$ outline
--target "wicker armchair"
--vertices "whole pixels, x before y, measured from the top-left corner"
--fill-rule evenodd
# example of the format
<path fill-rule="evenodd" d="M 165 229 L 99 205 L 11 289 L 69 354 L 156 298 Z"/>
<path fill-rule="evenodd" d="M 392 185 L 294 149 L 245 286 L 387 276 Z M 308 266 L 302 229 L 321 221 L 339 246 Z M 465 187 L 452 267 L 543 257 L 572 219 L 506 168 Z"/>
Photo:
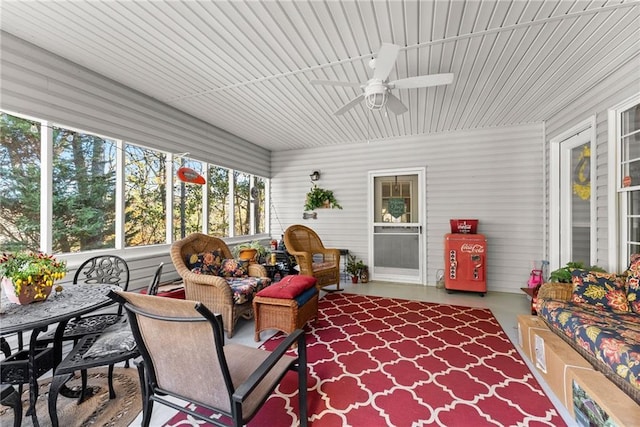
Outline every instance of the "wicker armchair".
<path fill-rule="evenodd" d="M 300 269 L 300 274 L 316 277 L 317 281 L 316 287 L 320 289 L 330 285 L 336 284 L 336 290 L 340 290 L 340 249 L 325 248 L 316 232 L 306 226 L 300 225 L 292 225 L 285 230 L 284 237 L 285 245 L 289 253 L 295 257 Z"/>
<path fill-rule="evenodd" d="M 232 259 L 232 254 L 225 242 L 218 238 L 199 233 L 194 233 L 181 240 L 173 243 L 170 254 L 176 270 L 183 280 L 185 289 L 185 296 L 186 300 L 200 301 L 214 313 L 219 313 L 222 317 L 224 328 L 229 338 L 233 336 L 234 328 L 239 318 L 251 319 L 253 316 L 252 299 L 240 304 L 234 303 L 233 292 L 228 282 L 222 277 L 212 275 L 192 273 L 186 262 L 188 255 L 217 251 L 225 258 Z M 268 281 L 266 270 L 261 264 L 249 264 L 248 276 L 262 278 Z"/>

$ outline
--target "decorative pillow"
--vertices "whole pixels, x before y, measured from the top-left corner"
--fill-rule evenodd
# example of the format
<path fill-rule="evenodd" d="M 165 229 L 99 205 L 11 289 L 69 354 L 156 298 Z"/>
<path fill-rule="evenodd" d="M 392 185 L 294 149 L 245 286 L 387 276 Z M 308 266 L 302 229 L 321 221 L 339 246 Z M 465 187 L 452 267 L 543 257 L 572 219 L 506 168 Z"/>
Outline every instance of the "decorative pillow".
<path fill-rule="evenodd" d="M 317 282 L 317 279 L 311 276 L 299 275 L 290 275 L 284 277 L 282 280 L 263 289 L 256 294 L 257 296 L 286 299 L 292 299 L 303 293 L 305 291 L 315 286 Z"/>
<path fill-rule="evenodd" d="M 207 274 L 216 275 L 219 273 L 222 257 L 219 251 L 217 251 L 196 254 L 192 254 L 187 257 L 187 265 L 191 271 L 197 274 Z"/>
<path fill-rule="evenodd" d="M 221 277 L 229 278 L 234 277 L 245 277 L 248 273 L 248 261 L 243 260 L 241 261 L 233 259 L 225 259 L 221 262 L 219 270 L 217 274 Z"/>
<path fill-rule="evenodd" d="M 626 293 L 624 280 L 619 276 L 615 274 L 596 272 L 579 269 L 572 270 L 572 278 L 573 288 L 572 301 L 577 304 L 586 304 L 602 310 L 608 310 L 616 312 L 629 312 L 629 306 Z"/>
<path fill-rule="evenodd" d="M 626 283 L 627 289 L 627 299 L 631 309 L 635 314 L 640 314 L 640 254 L 636 254 L 631 257 L 632 261 L 627 272 L 627 279 Z"/>

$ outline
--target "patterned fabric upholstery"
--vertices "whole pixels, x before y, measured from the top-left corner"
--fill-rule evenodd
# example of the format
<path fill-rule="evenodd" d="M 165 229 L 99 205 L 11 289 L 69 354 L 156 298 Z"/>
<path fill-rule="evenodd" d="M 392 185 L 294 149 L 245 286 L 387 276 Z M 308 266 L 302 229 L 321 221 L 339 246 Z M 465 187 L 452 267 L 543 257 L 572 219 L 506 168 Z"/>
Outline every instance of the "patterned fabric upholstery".
<path fill-rule="evenodd" d="M 256 293 L 271 284 L 271 280 L 266 277 L 251 277 L 247 276 L 242 278 L 228 278 L 226 279 L 230 286 L 233 292 L 233 300 L 235 304 L 241 304 L 252 301 Z"/>
<path fill-rule="evenodd" d="M 627 299 L 629 303 L 632 313 L 640 314 L 640 254 L 632 259 L 631 263 L 627 272 Z"/>
<path fill-rule="evenodd" d="M 595 272 L 578 269 L 572 270 L 572 282 L 574 286 L 572 301 L 576 304 L 587 304 L 592 308 L 596 308 L 602 310 L 611 310 L 617 312 L 630 312 L 626 291 L 625 280 L 622 276 L 614 274 Z"/>
<path fill-rule="evenodd" d="M 587 305 L 567 301 L 553 300 L 545 300 L 541 302 L 539 314 L 553 330 L 570 342 L 586 356 L 595 358 L 610 367 L 611 373 L 618 376 L 634 390 L 640 390 L 640 320 L 637 314 L 631 313 L 616 313 L 606 310 L 599 310 L 595 311 Z"/>

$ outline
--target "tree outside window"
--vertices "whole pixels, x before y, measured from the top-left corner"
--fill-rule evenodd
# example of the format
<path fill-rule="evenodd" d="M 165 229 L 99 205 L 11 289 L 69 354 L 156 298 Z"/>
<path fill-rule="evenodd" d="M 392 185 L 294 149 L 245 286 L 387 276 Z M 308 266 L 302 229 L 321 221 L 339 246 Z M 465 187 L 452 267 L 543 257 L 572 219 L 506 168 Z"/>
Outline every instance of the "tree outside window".
<path fill-rule="evenodd" d="M 234 232 L 234 236 L 241 236 L 250 235 L 250 209 L 249 205 L 250 201 L 250 174 L 233 171 L 234 187 L 234 192 L 233 196 L 234 204 L 234 223 L 235 227 Z"/>
<path fill-rule="evenodd" d="M 181 239 L 194 232 L 202 232 L 203 222 L 202 214 L 203 214 L 202 202 L 203 190 L 203 185 L 190 183 L 186 183 L 176 178 L 174 182 L 173 213 L 174 241 Z M 177 171 L 182 167 L 187 167 L 192 169 L 202 175 L 202 162 L 184 158 L 174 160 L 174 176 L 177 176 Z"/>
<path fill-rule="evenodd" d="M 209 234 L 218 237 L 229 237 L 229 170 L 225 168 L 210 165 L 207 183 L 208 192 L 208 218 Z"/>
<path fill-rule="evenodd" d="M 157 151 L 143 148 L 127 143 L 125 150 L 125 243 L 127 247 L 161 244 L 166 242 L 166 154 Z"/>
<path fill-rule="evenodd" d="M 0 117 L 0 189 L 0 251 L 6 252 L 22 250 L 38 250 L 40 246 L 40 172 L 41 168 L 40 147 L 40 128 L 38 123 L 3 113 Z"/>

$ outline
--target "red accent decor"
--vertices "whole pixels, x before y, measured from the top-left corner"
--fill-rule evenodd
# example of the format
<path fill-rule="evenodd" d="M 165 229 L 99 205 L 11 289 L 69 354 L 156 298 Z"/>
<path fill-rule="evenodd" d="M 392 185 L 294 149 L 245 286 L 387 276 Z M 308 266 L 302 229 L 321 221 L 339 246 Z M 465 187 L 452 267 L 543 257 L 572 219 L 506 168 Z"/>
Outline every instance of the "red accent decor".
<path fill-rule="evenodd" d="M 183 168 L 178 169 L 177 174 L 178 177 L 181 181 L 201 185 L 205 184 L 205 180 L 204 177 L 194 170 L 190 168 L 186 167 L 181 167 Z"/>
<path fill-rule="evenodd" d="M 490 310 L 344 293 L 327 294 L 320 300 L 318 321 L 307 324 L 308 390 L 309 425 L 316 427 L 441 425 L 449 426 L 526 425 L 567 426 L 551 403 Z M 299 425 L 295 373 L 289 373 L 248 426 L 286 426 Z M 164 426 L 190 425 L 185 414 L 179 413 Z M 273 350 L 285 335 L 277 334 L 262 346 L 268 350 Z M 209 414 L 208 410 L 191 406 L 200 413 Z M 211 426 L 197 421 L 200 427 Z"/>
<path fill-rule="evenodd" d="M 301 294 L 308 289 L 316 285 L 317 279 L 311 276 L 301 275 L 290 275 L 284 277 L 282 280 L 263 289 L 256 294 L 256 296 L 286 299 L 292 299 Z"/>

